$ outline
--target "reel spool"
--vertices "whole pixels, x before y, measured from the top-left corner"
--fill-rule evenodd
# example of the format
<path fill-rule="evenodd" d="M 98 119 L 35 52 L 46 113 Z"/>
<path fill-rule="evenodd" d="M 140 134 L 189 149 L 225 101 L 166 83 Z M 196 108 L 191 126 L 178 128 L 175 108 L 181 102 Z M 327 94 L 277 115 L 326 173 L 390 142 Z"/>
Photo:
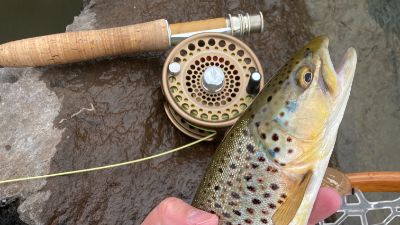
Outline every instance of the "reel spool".
<path fill-rule="evenodd" d="M 193 36 L 183 41 L 172 50 L 167 58 L 163 68 L 162 77 L 162 89 L 167 100 L 164 107 L 169 118 L 176 127 L 187 135 L 196 139 L 203 138 L 210 134 L 210 130 L 222 132 L 234 124 L 238 118 L 247 108 L 264 85 L 263 71 L 260 62 L 252 50 L 244 43 L 238 39 L 228 35 L 215 33 L 201 33 Z"/>

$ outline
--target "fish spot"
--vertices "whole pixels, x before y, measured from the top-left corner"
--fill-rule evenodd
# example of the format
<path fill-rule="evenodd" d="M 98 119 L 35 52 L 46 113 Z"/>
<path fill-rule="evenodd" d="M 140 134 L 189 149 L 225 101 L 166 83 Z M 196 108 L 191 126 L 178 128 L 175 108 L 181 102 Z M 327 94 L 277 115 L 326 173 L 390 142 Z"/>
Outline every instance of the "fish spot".
<path fill-rule="evenodd" d="M 232 186 L 233 185 L 231 181 L 227 181 L 227 185 L 230 186 Z"/>
<path fill-rule="evenodd" d="M 261 138 L 265 140 L 266 138 L 266 134 L 264 133 L 262 133 L 260 134 Z"/>
<path fill-rule="evenodd" d="M 262 213 L 265 215 L 269 214 L 268 213 L 268 211 L 264 210 L 262 210 Z"/>
<path fill-rule="evenodd" d="M 261 162 L 265 162 L 266 159 L 262 156 L 260 156 L 259 158 L 258 156 L 258 161 Z"/>
<path fill-rule="evenodd" d="M 281 198 L 285 198 L 283 199 L 287 198 L 287 196 L 284 192 L 282 195 L 281 193 Z"/>
<path fill-rule="evenodd" d="M 274 209 L 276 208 L 276 205 L 272 203 L 270 203 L 268 204 L 269 208 Z"/>
<path fill-rule="evenodd" d="M 252 222 L 252 220 L 248 218 L 244 220 L 247 224 L 251 224 Z"/>
<path fill-rule="evenodd" d="M 284 112 L 280 112 L 280 114 L 278 114 L 282 117 L 286 114 Z"/>
<path fill-rule="evenodd" d="M 287 142 L 292 142 L 292 138 L 291 137 L 287 137 L 286 141 L 287 139 Z"/>
<path fill-rule="evenodd" d="M 236 199 L 239 199 L 240 197 L 240 195 L 239 194 L 235 192 L 231 192 L 231 196 Z"/>
<path fill-rule="evenodd" d="M 263 196 L 264 198 L 268 198 L 272 196 L 271 195 L 270 193 L 264 193 Z"/>
<path fill-rule="evenodd" d="M 231 169 L 236 169 L 237 168 L 236 164 L 233 164 L 233 162 L 230 166 Z"/>
<path fill-rule="evenodd" d="M 228 203 L 230 206 L 237 206 L 237 203 L 236 203 L 232 201 Z"/>
<path fill-rule="evenodd" d="M 272 150 L 276 153 L 280 152 L 280 148 L 278 147 L 276 147 Z"/>
<path fill-rule="evenodd" d="M 255 117 L 254 113 L 253 115 L 252 113 L 250 117 L 253 119 Z"/>
<path fill-rule="evenodd" d="M 231 218 L 231 215 L 230 214 L 225 212 L 226 213 L 222 213 L 223 216 L 227 218 Z"/>
<path fill-rule="evenodd" d="M 250 214 L 254 214 L 254 211 L 256 211 L 252 208 L 247 208 L 246 211 Z"/>
<path fill-rule="evenodd" d="M 270 188 L 273 190 L 278 190 L 279 188 L 279 186 L 277 184 L 273 183 L 270 185 Z"/>
<path fill-rule="evenodd" d="M 250 144 L 249 143 L 246 147 L 247 150 L 252 153 L 255 153 L 254 146 Z"/>
<path fill-rule="evenodd" d="M 272 96 L 270 96 L 267 98 L 267 102 L 270 102 L 272 100 Z"/>
<path fill-rule="evenodd" d="M 256 180 L 260 183 L 264 182 L 263 181 L 263 180 L 264 179 L 260 178 Z"/>
<path fill-rule="evenodd" d="M 215 214 L 217 213 L 213 210 L 208 211 L 213 214 Z"/>
<path fill-rule="evenodd" d="M 218 170 L 220 173 L 224 173 L 223 172 L 222 168 L 218 168 Z"/>
<path fill-rule="evenodd" d="M 283 200 L 278 200 L 278 203 L 281 204 L 283 203 Z"/>
<path fill-rule="evenodd" d="M 253 186 L 247 186 L 247 189 L 252 192 L 256 192 L 256 188 Z"/>
<path fill-rule="evenodd" d="M 259 165 L 254 163 L 252 165 L 253 170 L 254 169 L 255 169 L 259 167 Z"/>
<path fill-rule="evenodd" d="M 280 166 L 286 166 L 286 164 L 284 163 L 280 163 Z"/>
<path fill-rule="evenodd" d="M 252 179 L 252 175 L 250 174 L 248 174 L 244 176 L 244 178 L 246 181 L 250 181 Z"/>
<path fill-rule="evenodd" d="M 293 149 L 289 149 L 288 152 L 288 154 L 292 154 L 293 153 Z"/>
<path fill-rule="evenodd" d="M 241 216 L 241 212 L 237 210 L 233 210 L 233 213 L 237 215 L 237 216 Z"/>
<path fill-rule="evenodd" d="M 243 130 L 243 134 L 244 136 L 248 136 L 248 131 L 247 130 Z"/>
<path fill-rule="evenodd" d="M 260 126 L 260 122 L 255 122 L 255 126 L 258 127 Z"/>
<path fill-rule="evenodd" d="M 265 224 L 269 223 L 267 222 L 269 221 L 265 218 L 261 218 L 260 221 Z"/>
<path fill-rule="evenodd" d="M 274 141 L 278 141 L 279 139 L 278 133 L 277 135 L 275 132 L 272 136 L 272 140 Z"/>
<path fill-rule="evenodd" d="M 219 203 L 215 203 L 214 206 L 217 208 L 222 208 L 222 207 Z"/>
<path fill-rule="evenodd" d="M 215 190 L 217 191 L 221 189 L 220 188 L 219 186 L 215 186 L 214 189 Z"/>

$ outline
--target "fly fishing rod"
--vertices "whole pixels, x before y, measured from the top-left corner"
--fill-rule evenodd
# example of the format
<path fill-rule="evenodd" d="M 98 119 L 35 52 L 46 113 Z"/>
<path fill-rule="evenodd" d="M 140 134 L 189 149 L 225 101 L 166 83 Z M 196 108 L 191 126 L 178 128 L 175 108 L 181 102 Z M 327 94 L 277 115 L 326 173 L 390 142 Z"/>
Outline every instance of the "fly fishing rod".
<path fill-rule="evenodd" d="M 251 33 L 263 31 L 263 16 L 261 12 L 258 14 L 251 15 L 247 13 L 235 16 L 231 15 L 225 18 L 218 18 L 174 24 L 169 24 L 167 20 L 162 19 L 144 23 L 113 28 L 63 33 L 31 38 L 10 42 L 0 45 L 0 66 L 7 67 L 24 67 L 29 66 L 33 67 L 40 66 L 71 63 L 103 57 L 143 52 L 165 50 L 185 39 L 196 34 L 206 32 L 223 33 L 238 37 L 240 37 Z"/>

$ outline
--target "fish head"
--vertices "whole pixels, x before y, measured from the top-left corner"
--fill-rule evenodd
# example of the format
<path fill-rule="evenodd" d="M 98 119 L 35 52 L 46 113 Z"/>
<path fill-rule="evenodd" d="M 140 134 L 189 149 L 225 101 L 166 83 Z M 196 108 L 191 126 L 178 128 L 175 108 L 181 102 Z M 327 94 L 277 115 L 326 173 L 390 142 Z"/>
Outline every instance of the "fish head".
<path fill-rule="evenodd" d="M 258 96 L 254 102 L 254 110 L 252 122 L 252 130 L 257 133 L 259 142 L 270 154 L 273 159 L 281 165 L 295 167 L 300 173 L 300 166 L 307 170 L 320 153 L 324 153 L 326 149 L 333 147 L 339 125 L 343 116 L 344 110 L 347 103 L 354 74 L 357 59 L 355 50 L 351 47 L 347 50 L 340 66 L 335 69 L 331 60 L 328 49 L 329 39 L 323 36 L 314 39 L 294 55 L 290 62 L 285 65 Z"/>
<path fill-rule="evenodd" d="M 329 39 L 326 37 L 318 37 L 310 42 L 307 46 L 295 55 L 294 60 L 294 65 L 291 72 L 288 87 L 282 89 L 282 93 L 286 91 L 289 94 L 287 100 L 289 104 L 293 104 L 297 106 L 289 115 L 287 126 L 282 126 L 282 128 L 295 137 L 307 141 L 315 141 L 323 137 L 324 131 L 329 130 L 330 123 L 338 117 L 338 113 L 344 104 L 346 105 L 348 96 L 353 78 L 356 64 L 356 54 L 354 49 L 350 48 L 344 56 L 341 66 L 336 70 L 333 65 L 328 49 Z"/>

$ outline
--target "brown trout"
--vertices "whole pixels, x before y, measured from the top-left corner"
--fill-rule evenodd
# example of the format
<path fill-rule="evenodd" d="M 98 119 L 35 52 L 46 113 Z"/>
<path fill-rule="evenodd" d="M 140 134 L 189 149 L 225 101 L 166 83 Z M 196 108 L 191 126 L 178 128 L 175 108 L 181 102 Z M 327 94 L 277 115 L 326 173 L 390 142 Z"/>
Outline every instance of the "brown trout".
<path fill-rule="evenodd" d="M 317 37 L 294 55 L 290 62 L 283 66 L 256 98 L 252 104 L 228 132 L 219 146 L 207 171 L 193 201 L 193 206 L 214 213 L 219 216 L 221 225 L 269 224 L 280 225 L 301 225 L 306 224 L 323 177 L 335 142 L 339 125 L 342 119 L 349 95 L 357 61 L 356 52 L 352 47 L 348 49 L 340 66 L 335 70 L 331 61 L 328 49 L 328 37 Z"/>

